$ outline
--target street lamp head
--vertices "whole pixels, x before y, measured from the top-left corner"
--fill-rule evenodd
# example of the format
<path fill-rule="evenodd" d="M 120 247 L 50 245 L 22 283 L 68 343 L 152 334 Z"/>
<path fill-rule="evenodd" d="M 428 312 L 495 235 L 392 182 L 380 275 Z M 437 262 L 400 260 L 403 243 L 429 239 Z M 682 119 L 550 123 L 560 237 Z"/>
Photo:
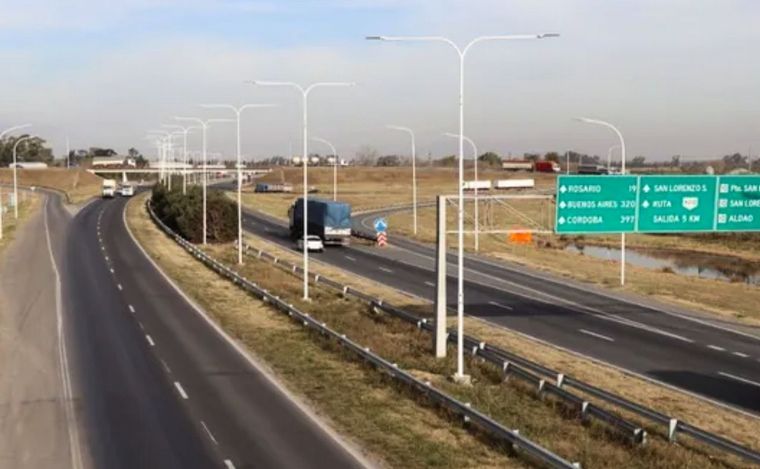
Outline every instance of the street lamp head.
<path fill-rule="evenodd" d="M 577 117 L 573 119 L 579 122 L 588 123 L 589 123 L 593 120 L 592 119 L 584 117 Z"/>
<path fill-rule="evenodd" d="M 384 36 L 366 36 L 365 39 L 368 40 L 386 40 L 386 37 Z"/>
<path fill-rule="evenodd" d="M 560 35 L 559 33 L 555 33 L 551 32 L 553 33 L 541 33 L 537 35 L 538 40 L 539 39 L 550 38 L 560 37 Z"/>

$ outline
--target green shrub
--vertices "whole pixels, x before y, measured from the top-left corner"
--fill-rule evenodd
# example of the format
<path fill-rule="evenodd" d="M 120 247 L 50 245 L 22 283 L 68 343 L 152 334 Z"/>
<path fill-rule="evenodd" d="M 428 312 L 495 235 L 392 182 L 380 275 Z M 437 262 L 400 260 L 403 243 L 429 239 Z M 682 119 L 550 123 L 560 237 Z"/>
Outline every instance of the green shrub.
<path fill-rule="evenodd" d="M 151 203 L 156 215 L 168 226 L 177 232 L 186 239 L 194 243 L 202 242 L 203 229 L 202 222 L 202 188 L 197 186 L 188 187 L 187 194 L 183 196 L 181 188 L 168 190 L 162 185 L 158 184 L 153 187 Z M 207 241 L 211 243 L 223 243 L 235 240 L 237 232 L 237 211 L 236 204 L 225 196 L 222 191 L 215 189 L 208 189 L 207 198 Z"/>

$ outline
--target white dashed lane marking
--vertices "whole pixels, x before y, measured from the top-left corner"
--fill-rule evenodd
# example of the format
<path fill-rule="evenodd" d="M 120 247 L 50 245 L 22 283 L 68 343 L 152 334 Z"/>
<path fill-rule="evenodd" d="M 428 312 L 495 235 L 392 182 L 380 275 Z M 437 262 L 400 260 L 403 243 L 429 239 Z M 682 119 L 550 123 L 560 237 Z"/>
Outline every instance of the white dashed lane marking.
<path fill-rule="evenodd" d="M 497 307 L 500 308 L 512 311 L 514 309 L 510 306 L 499 303 L 494 301 L 490 301 L 489 304 Z"/>
<path fill-rule="evenodd" d="M 155 342 L 153 340 L 150 335 L 145 335 L 146 339 L 151 346 L 155 346 Z"/>
<path fill-rule="evenodd" d="M 616 341 L 614 339 L 585 329 L 579 329 L 579 332 L 597 338 L 607 341 L 612 342 Z"/>
<path fill-rule="evenodd" d="M 128 307 L 131 313 L 135 313 L 135 310 L 133 306 L 131 305 L 128 306 Z"/>
<path fill-rule="evenodd" d="M 713 350 L 723 352 L 726 350 L 725 348 L 714 345 L 707 345 L 707 347 Z"/>
<path fill-rule="evenodd" d="M 725 377 L 741 382 L 747 384 L 755 386 L 760 388 L 760 383 L 744 378 L 728 373 L 723 372 L 719 372 L 718 374 Z"/>
<path fill-rule="evenodd" d="M 750 355 L 740 352 L 733 352 L 733 355 L 743 358 L 748 358 L 749 356 Z"/>
<path fill-rule="evenodd" d="M 424 284 L 431 287 L 435 287 L 436 285 L 436 284 L 432 282 L 427 281 L 423 283 L 426 283 Z"/>
<path fill-rule="evenodd" d="M 394 272 L 390 269 L 383 267 L 379 267 L 379 270 L 383 271 L 387 273 L 392 273 Z"/>
<path fill-rule="evenodd" d="M 174 384 L 178 392 L 183 399 L 188 399 L 188 396 L 182 386 L 178 381 L 175 381 Z"/>
<path fill-rule="evenodd" d="M 356 259 L 350 256 L 344 256 L 346 259 L 352 262 L 355 262 L 356 260 Z"/>

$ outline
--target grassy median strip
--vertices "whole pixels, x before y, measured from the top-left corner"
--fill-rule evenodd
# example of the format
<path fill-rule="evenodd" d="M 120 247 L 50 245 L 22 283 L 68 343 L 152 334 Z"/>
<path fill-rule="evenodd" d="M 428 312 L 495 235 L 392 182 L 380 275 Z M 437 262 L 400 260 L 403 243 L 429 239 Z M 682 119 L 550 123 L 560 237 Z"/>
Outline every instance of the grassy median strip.
<path fill-rule="evenodd" d="M 138 196 L 128 206 L 128 221 L 133 232 L 143 246 L 167 273 L 229 332 L 272 370 L 288 389 L 301 398 L 334 428 L 354 442 L 382 465 L 397 467 L 461 468 L 524 467 L 520 459 L 510 458 L 497 448 L 484 444 L 460 426 L 453 425 L 434 410 L 421 406 L 407 397 L 403 391 L 387 385 L 381 375 L 347 358 L 341 349 L 313 339 L 310 332 L 296 326 L 292 322 L 205 267 L 161 232 L 148 218 L 143 206 L 144 196 Z M 265 274 L 262 269 L 250 277 Z"/>
<path fill-rule="evenodd" d="M 467 364 L 476 384 L 471 387 L 456 386 L 445 378 L 454 372 L 452 360 L 436 361 L 429 352 L 429 336 L 400 321 L 370 312 L 367 306 L 355 301 L 344 299 L 334 293 L 317 288 L 313 289 L 313 302 L 307 303 L 301 302 L 299 285 L 290 274 L 263 262 L 250 259 L 239 272 L 264 287 L 276 292 L 298 307 L 381 355 L 422 378 L 430 380 L 433 384 L 511 427 L 518 428 L 527 437 L 570 460 L 579 461 L 586 467 L 608 467 L 614 465 L 626 467 L 722 467 L 723 463 L 691 450 L 656 440 L 643 447 L 632 447 L 598 425 L 583 425 L 574 417 L 564 412 L 562 407 L 536 398 L 533 390 L 526 389 L 518 382 L 505 387 L 494 368 L 474 361 Z M 215 246 L 208 249 L 208 253 L 234 267 L 234 251 L 228 246 Z M 433 426 L 449 432 L 459 427 L 444 420 Z M 308 386 L 297 385 L 320 410 L 325 409 L 318 400 L 308 394 Z M 339 354 L 340 349 L 320 340 L 319 349 Z M 395 405 L 414 402 L 407 393 L 401 392 L 405 399 L 396 398 Z M 326 412 L 342 431 L 343 418 Z M 494 447 L 487 444 L 481 446 L 481 451 L 494 451 Z M 388 392 L 381 387 L 374 387 L 371 393 Z M 374 386 L 380 386 L 382 378 L 374 378 Z M 403 467 L 417 466 L 404 460 Z M 350 362 L 343 365 L 354 369 L 355 365 Z M 394 393 L 400 391 L 393 386 L 389 386 Z M 385 408 L 383 415 L 391 410 Z"/>
<path fill-rule="evenodd" d="M 466 318 L 465 325 L 468 334 L 533 361 L 556 369 L 633 401 L 683 420 L 756 449 L 760 449 L 760 435 L 756 430 L 760 420 L 750 416 L 708 403 L 696 397 L 661 386 L 611 367 L 573 354 L 475 318 Z M 428 301 L 412 296 L 315 260 L 311 265 L 312 272 L 353 287 L 414 313 L 425 316 L 431 316 L 432 306 Z M 247 235 L 246 242 L 254 249 L 261 249 L 284 260 L 298 265 L 301 260 L 299 253 L 280 247 L 257 236 Z M 652 428 L 651 424 L 630 413 L 622 412 L 622 416 L 664 437 L 666 428 Z M 590 398 L 605 408 L 609 406 Z M 453 317 L 449 326 L 455 326 Z"/>

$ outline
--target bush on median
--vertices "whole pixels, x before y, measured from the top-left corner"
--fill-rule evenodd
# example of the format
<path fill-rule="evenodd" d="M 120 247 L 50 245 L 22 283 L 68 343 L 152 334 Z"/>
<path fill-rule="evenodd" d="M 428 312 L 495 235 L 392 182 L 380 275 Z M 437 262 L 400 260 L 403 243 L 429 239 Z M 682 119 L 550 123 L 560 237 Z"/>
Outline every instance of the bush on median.
<path fill-rule="evenodd" d="M 203 197 L 201 187 L 193 186 L 187 188 L 187 194 L 183 195 L 181 188 L 169 190 L 157 183 L 153 188 L 151 200 L 152 207 L 156 214 L 162 221 L 189 241 L 195 243 L 202 242 L 203 231 L 202 212 Z M 211 243 L 223 243 L 235 240 L 237 231 L 236 204 L 225 196 L 222 191 L 214 189 L 208 189 L 207 198 L 207 241 Z"/>

